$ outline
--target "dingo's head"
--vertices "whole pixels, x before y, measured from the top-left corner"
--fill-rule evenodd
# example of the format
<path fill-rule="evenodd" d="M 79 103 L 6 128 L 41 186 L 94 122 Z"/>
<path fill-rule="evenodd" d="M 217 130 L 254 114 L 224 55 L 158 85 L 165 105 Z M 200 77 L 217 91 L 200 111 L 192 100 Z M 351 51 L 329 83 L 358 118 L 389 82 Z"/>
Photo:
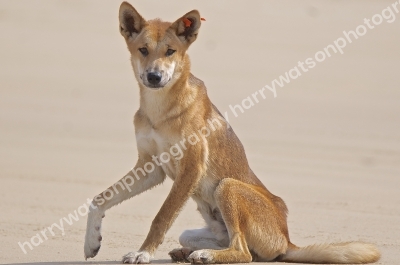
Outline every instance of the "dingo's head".
<path fill-rule="evenodd" d="M 137 79 L 140 85 L 155 90 L 165 87 L 171 87 L 182 74 L 189 73 L 190 63 L 186 51 L 192 42 L 196 40 L 201 23 L 200 13 L 196 10 L 191 11 L 180 18 L 173 23 L 167 22 L 163 22 L 158 19 L 147 21 L 127 2 L 123 2 L 120 7 L 119 15 L 120 27 L 120 32 L 125 39 L 129 50 L 131 54 L 131 62 Z"/>

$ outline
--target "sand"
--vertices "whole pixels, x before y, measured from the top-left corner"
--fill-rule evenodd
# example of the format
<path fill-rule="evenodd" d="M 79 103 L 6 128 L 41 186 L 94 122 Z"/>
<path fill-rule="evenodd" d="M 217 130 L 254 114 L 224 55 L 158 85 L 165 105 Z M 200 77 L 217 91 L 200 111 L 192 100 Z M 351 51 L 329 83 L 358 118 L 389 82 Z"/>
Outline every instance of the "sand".
<path fill-rule="evenodd" d="M 289 209 L 289 228 L 291 239 L 295 244 L 302 246 L 314 243 L 361 240 L 377 244 L 383 255 L 379 264 L 397 264 L 400 257 L 400 94 L 399 85 L 400 53 L 400 13 L 392 23 L 384 21 L 344 48 L 342 54 L 334 54 L 285 86 L 276 88 L 276 98 L 271 91 L 266 90 L 266 98 L 235 117 L 228 106 L 237 104 L 281 75 L 343 36 L 342 30 L 354 30 L 367 18 L 379 13 L 395 1 L 262 1 L 203 3 L 191 1 L 158 2 L 154 1 L 135 1 L 134 5 L 145 18 L 159 17 L 172 21 L 196 7 L 207 21 L 203 23 L 199 37 L 189 50 L 192 61 L 192 72 L 206 83 L 210 98 L 221 111 L 230 113 L 229 121 L 244 145 L 251 167 L 270 190 L 285 200 Z M 134 165 L 137 155 L 132 118 L 138 107 L 138 90 L 129 61 L 129 54 L 119 33 L 117 17 L 120 1 L 1 1 L 0 8 L 0 178 L 1 207 L 0 222 L 0 264 L 84 264 L 83 251 L 86 216 L 65 225 L 64 236 L 58 228 L 45 239 L 40 232 L 74 211 L 121 177 Z M 122 255 L 138 249 L 146 236 L 152 220 L 168 193 L 172 181 L 168 180 L 163 185 L 130 200 L 108 211 L 104 220 L 102 249 L 88 264 L 119 264 Z M 179 246 L 178 238 L 183 229 L 196 228 L 204 226 L 193 201 L 189 201 L 156 253 L 154 263 L 169 263 L 168 251 Z M 33 249 L 24 254 L 17 242 L 29 241 L 36 234 Z"/>

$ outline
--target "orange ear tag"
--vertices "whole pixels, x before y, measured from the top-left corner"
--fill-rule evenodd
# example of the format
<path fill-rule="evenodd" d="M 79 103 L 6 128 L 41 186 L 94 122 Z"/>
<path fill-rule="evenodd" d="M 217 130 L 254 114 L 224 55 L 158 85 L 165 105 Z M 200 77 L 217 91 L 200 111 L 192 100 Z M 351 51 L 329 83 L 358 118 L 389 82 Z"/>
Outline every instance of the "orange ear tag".
<path fill-rule="evenodd" d="M 183 18 L 182 21 L 184 22 L 185 26 L 186 27 L 190 27 L 192 23 L 192 21 L 186 18 Z M 201 18 L 202 21 L 206 21 L 206 19 L 205 18 Z"/>
<path fill-rule="evenodd" d="M 193 21 L 188 20 L 190 19 L 184 18 L 182 19 L 183 23 L 184 21 L 185 27 L 190 27 L 192 22 Z"/>

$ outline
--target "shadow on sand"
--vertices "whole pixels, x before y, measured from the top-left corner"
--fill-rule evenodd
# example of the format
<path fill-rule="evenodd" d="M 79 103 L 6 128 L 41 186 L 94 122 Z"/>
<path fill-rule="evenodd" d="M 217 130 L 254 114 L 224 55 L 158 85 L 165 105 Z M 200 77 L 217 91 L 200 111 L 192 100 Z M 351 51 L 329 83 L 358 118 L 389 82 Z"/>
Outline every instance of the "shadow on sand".
<path fill-rule="evenodd" d="M 117 261 L 60 261 L 40 262 L 19 263 L 4 263 L 2 264 L 15 265 L 75 265 L 86 264 L 90 265 L 103 264 L 122 264 L 120 260 L 115 260 Z M 157 260 L 153 260 L 152 259 L 151 264 L 170 264 L 172 261 L 169 259 L 159 259 Z"/>

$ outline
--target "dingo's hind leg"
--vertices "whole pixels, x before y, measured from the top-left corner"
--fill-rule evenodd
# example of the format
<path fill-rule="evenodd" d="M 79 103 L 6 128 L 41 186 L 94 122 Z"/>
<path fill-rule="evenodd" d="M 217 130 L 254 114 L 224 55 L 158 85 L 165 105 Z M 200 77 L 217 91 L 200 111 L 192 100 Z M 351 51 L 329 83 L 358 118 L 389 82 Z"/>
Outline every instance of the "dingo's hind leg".
<path fill-rule="evenodd" d="M 281 254 L 286 252 L 288 241 L 286 237 L 286 218 L 279 211 L 272 200 L 281 200 L 278 198 L 270 198 L 268 194 L 254 186 L 232 179 L 227 178 L 222 180 L 218 186 L 214 194 L 218 209 L 221 213 L 229 234 L 230 244 L 228 248 L 220 250 L 204 249 L 195 251 L 187 258 L 193 263 L 247 263 L 253 260 L 262 261 L 269 261 L 273 260 Z"/>
<path fill-rule="evenodd" d="M 187 230 L 184 231 L 179 238 L 179 241 L 183 248 L 177 248 L 168 253 L 170 254 L 172 260 L 178 262 L 189 262 L 188 258 L 191 253 L 195 250 L 204 249 L 222 249 L 228 246 L 224 246 L 223 242 L 218 241 L 215 236 L 207 226 L 206 228 Z"/>
<path fill-rule="evenodd" d="M 180 263 L 190 262 L 188 259 L 189 255 L 194 251 L 192 249 L 187 247 L 182 247 L 184 248 L 176 248 L 171 251 L 168 253 L 170 256 L 172 260 L 172 261 Z"/>
<path fill-rule="evenodd" d="M 194 250 L 203 249 L 205 248 L 210 249 L 221 249 L 226 247 L 228 246 L 223 246 L 221 242 L 219 242 L 209 228 L 205 227 L 207 228 L 189 230 L 185 230 L 179 238 L 179 241 L 182 246 L 190 248 Z"/>

